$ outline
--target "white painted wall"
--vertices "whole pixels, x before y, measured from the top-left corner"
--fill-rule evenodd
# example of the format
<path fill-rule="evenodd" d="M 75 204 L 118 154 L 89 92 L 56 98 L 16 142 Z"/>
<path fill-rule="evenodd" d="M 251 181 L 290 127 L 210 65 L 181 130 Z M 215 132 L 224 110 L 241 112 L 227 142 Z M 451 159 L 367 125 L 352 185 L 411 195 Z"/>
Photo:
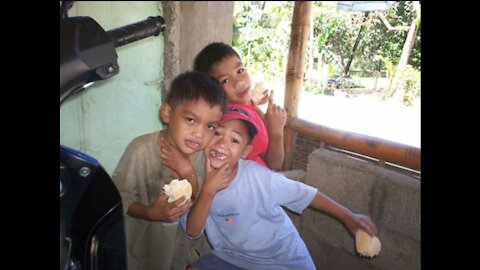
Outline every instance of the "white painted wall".
<path fill-rule="evenodd" d="M 164 43 L 163 34 L 151 37 L 117 48 L 118 62 L 120 69 L 120 73 L 104 81 L 99 81 L 83 93 L 72 97 L 63 103 L 60 109 L 60 143 L 81 151 L 97 159 L 105 168 L 108 173 L 112 174 L 127 145 L 134 137 L 163 128 L 158 116 L 158 110 L 161 103 L 161 82 L 163 78 L 163 49 Z M 150 16 L 162 15 L 161 3 L 157 1 L 76 1 L 74 5 L 69 12 L 69 16 L 90 16 L 95 20 L 107 31 L 122 26 L 143 20 Z"/>

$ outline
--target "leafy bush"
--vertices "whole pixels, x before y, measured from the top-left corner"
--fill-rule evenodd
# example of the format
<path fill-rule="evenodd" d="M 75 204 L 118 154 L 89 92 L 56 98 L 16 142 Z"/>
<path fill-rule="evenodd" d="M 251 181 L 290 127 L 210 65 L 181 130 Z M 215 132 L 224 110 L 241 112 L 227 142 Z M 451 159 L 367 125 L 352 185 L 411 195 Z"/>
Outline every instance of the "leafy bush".
<path fill-rule="evenodd" d="M 404 104 L 408 106 L 412 105 L 414 100 L 420 95 L 421 88 L 420 83 L 420 71 L 417 70 L 410 65 L 407 65 L 405 69 L 400 73 L 400 78 L 403 82 L 403 100 Z"/>

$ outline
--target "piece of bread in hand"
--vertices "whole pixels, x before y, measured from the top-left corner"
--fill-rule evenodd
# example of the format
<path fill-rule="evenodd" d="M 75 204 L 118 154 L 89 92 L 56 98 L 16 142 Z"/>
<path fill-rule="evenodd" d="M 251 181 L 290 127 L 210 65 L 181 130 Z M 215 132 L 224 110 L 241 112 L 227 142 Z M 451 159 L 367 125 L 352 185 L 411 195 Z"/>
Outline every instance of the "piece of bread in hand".
<path fill-rule="evenodd" d="M 261 81 L 262 82 L 257 82 L 254 87 L 252 92 L 253 94 L 252 98 L 255 106 L 259 106 L 267 103 L 268 101 L 268 91 L 264 86 L 263 82 Z"/>
<path fill-rule="evenodd" d="M 169 197 L 168 202 L 170 203 L 178 199 L 184 195 L 186 200 L 182 203 L 182 206 L 187 200 L 191 198 L 192 194 L 192 187 L 188 180 L 184 179 L 183 180 L 173 179 L 170 183 L 163 186 L 164 193 Z"/>
<path fill-rule="evenodd" d="M 378 255 L 381 249 L 381 244 L 379 240 L 376 236 L 371 237 L 368 233 L 361 229 L 358 229 L 355 235 L 356 249 L 358 253 L 362 256 L 368 257 L 370 258 Z"/>

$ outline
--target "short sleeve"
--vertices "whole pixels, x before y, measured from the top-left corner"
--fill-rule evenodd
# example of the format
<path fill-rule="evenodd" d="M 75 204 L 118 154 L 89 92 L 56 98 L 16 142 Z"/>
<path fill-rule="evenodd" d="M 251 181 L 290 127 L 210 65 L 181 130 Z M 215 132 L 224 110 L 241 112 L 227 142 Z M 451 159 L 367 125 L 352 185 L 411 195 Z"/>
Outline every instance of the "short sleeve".
<path fill-rule="evenodd" d="M 297 181 L 286 178 L 285 176 L 279 173 L 274 172 L 272 175 L 271 189 L 273 190 L 272 194 L 274 198 L 278 204 L 284 206 L 293 211 L 300 214 L 304 211 L 303 210 L 309 206 L 318 191 L 317 189 L 313 187 Z"/>

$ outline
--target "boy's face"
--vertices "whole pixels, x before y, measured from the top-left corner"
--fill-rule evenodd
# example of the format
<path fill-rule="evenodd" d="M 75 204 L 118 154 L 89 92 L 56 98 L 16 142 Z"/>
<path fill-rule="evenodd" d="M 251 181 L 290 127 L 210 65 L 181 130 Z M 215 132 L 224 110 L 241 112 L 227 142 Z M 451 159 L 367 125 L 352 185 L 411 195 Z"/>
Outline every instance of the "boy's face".
<path fill-rule="evenodd" d="M 249 104 L 252 98 L 251 79 L 248 73 L 243 64 L 239 58 L 235 56 L 227 56 L 219 62 L 213 65 L 211 70 L 210 75 L 217 79 L 222 85 L 227 94 L 229 102 L 233 102 L 245 104 Z"/>
<path fill-rule="evenodd" d="M 240 158 L 246 158 L 246 157 L 252 149 L 252 145 L 248 144 L 249 138 L 248 132 L 246 124 L 243 120 L 234 119 L 225 122 L 218 127 L 212 139 L 204 150 L 205 157 L 210 160 L 210 166 L 217 169 L 226 163 L 236 165 Z"/>
<path fill-rule="evenodd" d="M 167 135 L 169 142 L 174 144 L 181 152 L 187 155 L 191 155 L 198 151 L 203 149 L 212 138 L 219 121 L 223 113 L 220 104 L 212 107 L 202 98 L 196 100 L 186 101 L 177 105 L 174 109 L 167 103 L 162 104 L 161 113 L 161 117 L 164 122 L 168 124 L 168 130 Z"/>

